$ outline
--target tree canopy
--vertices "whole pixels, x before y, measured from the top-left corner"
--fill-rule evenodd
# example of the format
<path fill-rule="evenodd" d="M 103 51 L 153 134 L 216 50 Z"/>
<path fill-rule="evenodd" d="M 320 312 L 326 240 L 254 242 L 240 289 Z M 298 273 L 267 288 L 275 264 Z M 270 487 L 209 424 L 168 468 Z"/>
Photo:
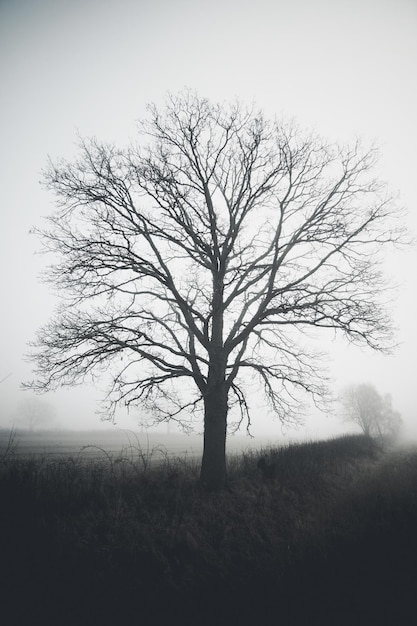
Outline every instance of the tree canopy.
<path fill-rule="evenodd" d="M 345 420 L 358 425 L 365 435 L 375 437 L 394 436 L 398 435 L 402 422 L 400 414 L 392 408 L 392 400 L 389 394 L 381 396 L 374 386 L 370 384 L 359 384 L 352 385 L 343 390 L 341 397 L 341 401 L 345 411 Z"/>
<path fill-rule="evenodd" d="M 39 376 L 29 386 L 42 390 L 76 384 L 88 376 L 108 376 L 107 414 L 112 415 L 117 404 L 141 405 L 157 419 L 176 419 L 186 423 L 192 413 L 204 412 L 203 480 L 213 486 L 225 483 L 224 451 L 228 413 L 236 407 L 250 425 L 252 381 L 258 381 L 274 414 L 284 423 L 297 418 L 297 390 L 321 398 L 325 392 L 315 352 L 305 348 L 304 334 L 311 329 L 330 330 L 377 350 L 385 349 L 390 339 L 390 325 L 382 298 L 385 285 L 379 262 L 382 245 L 400 240 L 402 231 L 396 208 L 383 183 L 374 180 L 375 149 L 362 149 L 359 141 L 350 146 L 331 145 L 289 123 L 267 119 L 259 112 L 239 104 L 214 104 L 192 92 L 169 97 L 163 111 L 150 104 L 147 119 L 139 124 L 139 139 L 124 150 L 94 140 L 81 140 L 79 160 L 51 163 L 45 174 L 46 185 L 57 195 L 57 207 L 44 229 L 38 229 L 46 250 L 55 253 L 46 277 L 66 298 L 58 314 L 39 332 L 33 355 Z"/>

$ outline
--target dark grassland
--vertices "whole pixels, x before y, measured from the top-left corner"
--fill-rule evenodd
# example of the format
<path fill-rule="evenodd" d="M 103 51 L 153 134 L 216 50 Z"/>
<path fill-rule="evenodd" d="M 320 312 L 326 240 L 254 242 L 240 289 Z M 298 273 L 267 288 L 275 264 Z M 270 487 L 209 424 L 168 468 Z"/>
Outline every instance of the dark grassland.
<path fill-rule="evenodd" d="M 13 453 L 13 444 L 0 460 L 0 563 L 1 623 L 8 625 L 152 624 L 235 625 L 260 624 L 405 625 L 415 624 L 417 588 L 417 448 L 395 448 L 356 435 L 326 441 L 252 451 L 229 458 L 230 491 L 209 495 L 198 489 L 198 464 L 194 460 L 166 458 L 161 462 L 151 464 L 150 454 L 132 446 L 118 456 L 105 453 L 101 459 L 22 457 Z M 256 465 L 261 453 L 277 466 L 274 478 L 264 480 Z"/>

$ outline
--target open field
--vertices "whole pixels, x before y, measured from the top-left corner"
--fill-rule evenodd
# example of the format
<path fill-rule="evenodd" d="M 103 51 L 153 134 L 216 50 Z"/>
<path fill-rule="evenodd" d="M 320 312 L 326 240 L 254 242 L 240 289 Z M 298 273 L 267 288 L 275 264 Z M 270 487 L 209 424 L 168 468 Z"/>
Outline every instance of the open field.
<path fill-rule="evenodd" d="M 205 494 L 198 487 L 198 464 L 195 458 L 167 455 L 156 464 L 146 463 L 146 454 L 127 450 L 125 456 L 109 453 L 85 463 L 80 456 L 17 455 L 17 449 L 0 458 L 0 486 L 1 611 L 6 625 L 153 624 L 239 625 L 265 623 L 288 625 L 409 625 L 414 623 L 417 582 L 417 448 L 389 448 L 358 435 L 327 441 L 248 451 L 229 457 L 230 490 L 219 494 Z M 275 477 L 266 481 L 256 468 L 261 453 L 276 467 Z"/>
<path fill-rule="evenodd" d="M 20 429 L 14 430 L 0 428 L 0 457 L 5 454 L 10 444 L 10 436 L 13 438 L 14 455 L 20 457 L 34 457 L 46 459 L 52 459 L 70 457 L 78 457 L 83 460 L 106 458 L 106 455 L 136 457 L 140 451 L 154 461 L 169 457 L 185 456 L 193 458 L 201 457 L 203 444 L 203 436 L 198 434 L 188 435 L 179 433 L 169 434 L 152 430 L 143 432 L 123 429 L 116 429 L 84 431 L 56 430 L 44 430 L 32 431 Z M 228 450 L 232 453 L 241 452 L 249 448 L 258 448 L 262 445 L 270 445 L 270 440 L 266 438 L 252 438 L 239 434 L 228 437 Z"/>
<path fill-rule="evenodd" d="M 158 433 L 141 433 L 137 431 L 110 429 L 87 431 L 43 430 L 36 431 L 20 430 L 14 431 L 15 456 L 24 457 L 32 457 L 48 459 L 67 458 L 71 457 L 86 460 L 105 458 L 109 454 L 113 456 L 120 455 L 124 456 L 137 455 L 139 451 L 149 456 L 153 453 L 153 459 L 163 456 L 179 456 L 188 455 L 192 456 L 201 454 L 202 446 L 202 436 L 170 435 Z M 4 454 L 9 444 L 10 431 L 0 430 L 0 455 Z"/>

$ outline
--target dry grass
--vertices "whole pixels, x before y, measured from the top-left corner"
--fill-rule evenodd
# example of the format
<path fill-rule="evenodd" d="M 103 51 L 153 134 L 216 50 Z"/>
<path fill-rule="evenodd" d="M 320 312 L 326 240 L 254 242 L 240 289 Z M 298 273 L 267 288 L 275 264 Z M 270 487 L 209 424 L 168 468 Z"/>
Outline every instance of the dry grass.
<path fill-rule="evenodd" d="M 413 552 L 417 547 L 414 530 L 417 522 L 417 450 L 392 451 L 361 436 L 247 452 L 229 458 L 230 490 L 219 494 L 205 494 L 198 486 L 198 465 L 191 459 L 165 457 L 161 463 L 151 465 L 152 450 L 139 450 L 133 445 L 118 455 L 103 454 L 103 458 L 23 459 L 8 453 L 0 463 L 2 588 L 9 613 L 7 624 L 32 624 L 36 615 L 42 624 L 108 624 L 118 622 L 161 624 L 175 612 L 182 624 L 245 624 L 267 619 L 280 624 L 352 624 L 383 623 L 391 613 L 407 609 L 408 591 L 417 581 Z M 261 454 L 277 466 L 274 479 L 264 480 L 256 467 Z"/>

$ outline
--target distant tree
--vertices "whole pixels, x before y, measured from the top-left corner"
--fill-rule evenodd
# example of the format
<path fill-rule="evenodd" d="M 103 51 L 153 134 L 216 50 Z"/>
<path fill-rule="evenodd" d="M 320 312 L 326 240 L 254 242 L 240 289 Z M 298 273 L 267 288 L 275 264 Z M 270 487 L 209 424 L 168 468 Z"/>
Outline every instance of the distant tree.
<path fill-rule="evenodd" d="M 392 405 L 392 399 L 390 394 L 385 394 L 382 398 L 382 407 L 380 419 L 380 428 L 379 430 L 382 435 L 393 437 L 397 436 L 401 428 L 403 421 L 401 415 L 398 411 L 393 410 Z"/>
<path fill-rule="evenodd" d="M 388 394 L 381 396 L 372 384 L 359 384 L 350 386 L 343 391 L 341 395 L 341 401 L 345 411 L 345 419 L 358 425 L 366 436 L 395 436 L 398 434 L 402 421 L 399 413 L 393 410 L 391 396 Z"/>
<path fill-rule="evenodd" d="M 51 426 L 55 419 L 55 410 L 49 403 L 37 397 L 26 397 L 19 405 L 15 417 L 12 419 L 14 424 L 33 431 L 40 427 Z"/>
<path fill-rule="evenodd" d="M 297 389 L 309 393 L 317 400 L 326 393 L 318 365 L 318 356 L 305 346 L 305 331 L 312 329 L 339 331 L 350 339 L 379 350 L 389 342 L 389 324 L 381 298 L 384 284 L 378 265 L 380 247 L 402 236 L 393 219 L 399 216 L 384 187 L 372 177 L 375 150 L 363 151 L 358 143 L 350 147 L 329 146 L 319 138 L 296 129 L 294 125 L 266 120 L 261 113 L 246 109 L 241 104 L 219 105 L 189 92 L 170 98 L 162 114 L 154 105 L 148 107 L 149 119 L 140 125 L 140 142 L 124 150 L 92 140 L 81 142 L 78 161 L 51 163 L 46 175 L 47 186 L 58 196 L 57 210 L 49 218 L 49 228 L 37 230 L 55 260 L 46 277 L 67 299 L 57 317 L 39 332 L 32 356 L 37 364 L 38 379 L 28 384 L 32 389 L 46 390 L 79 383 L 88 375 L 100 375 L 110 368 L 107 414 L 111 418 L 118 403 L 141 404 L 158 420 L 175 419 L 187 425 L 193 413 L 204 413 L 204 446 L 200 481 L 211 490 L 226 486 L 225 446 L 229 412 L 237 411 L 239 426 L 246 419 L 248 429 L 255 396 L 247 384 L 258 380 L 275 415 L 284 423 L 299 419 Z"/>

